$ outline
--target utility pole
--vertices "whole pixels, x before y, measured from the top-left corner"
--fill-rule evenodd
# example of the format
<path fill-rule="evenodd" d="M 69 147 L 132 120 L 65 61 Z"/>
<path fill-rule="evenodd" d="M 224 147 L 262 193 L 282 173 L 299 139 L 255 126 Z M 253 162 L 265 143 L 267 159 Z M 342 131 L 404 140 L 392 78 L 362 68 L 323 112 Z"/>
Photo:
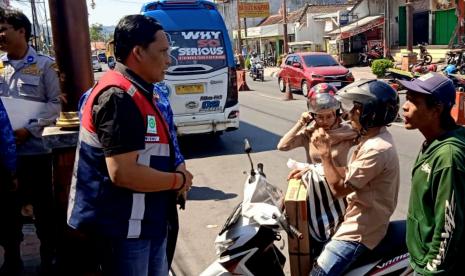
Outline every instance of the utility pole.
<path fill-rule="evenodd" d="M 32 22 L 32 29 L 34 34 L 33 39 L 33 44 L 37 51 L 41 51 L 39 50 L 41 49 L 38 43 L 37 37 L 40 32 L 40 29 L 38 25 L 37 17 L 37 13 L 35 4 L 35 0 L 30 0 L 31 4 Z"/>
<path fill-rule="evenodd" d="M 237 48 L 239 53 L 242 54 L 241 39 L 241 24 L 239 8 L 240 4 L 240 0 L 237 0 L 237 19 L 238 25 L 237 30 L 238 48 Z"/>
<path fill-rule="evenodd" d="M 50 33 L 48 23 L 48 19 L 46 5 L 45 0 L 42 2 L 44 6 L 45 20 L 47 35 L 47 39 L 45 39 L 45 42 L 47 46 L 48 55 L 50 55 L 50 51 L 51 45 L 52 44 L 50 38 Z"/>
<path fill-rule="evenodd" d="M 244 23 L 244 38 L 247 51 L 248 49 L 247 34 L 247 21 L 246 19 L 248 18 L 244 17 L 243 19 Z"/>
<path fill-rule="evenodd" d="M 283 50 L 285 55 L 286 54 L 289 52 L 288 49 L 288 41 L 287 22 L 287 9 L 286 0 L 283 0 L 282 8 L 283 10 L 283 39 L 284 45 Z"/>
<path fill-rule="evenodd" d="M 391 46 L 390 40 L 391 42 L 390 35 L 390 15 L 391 17 L 390 8 L 390 0 L 386 0 L 385 2 L 384 11 L 384 30 L 383 34 L 384 52 L 384 57 L 388 57 L 391 55 L 390 52 L 390 44 Z"/>
<path fill-rule="evenodd" d="M 413 1 L 411 0 L 406 0 L 406 5 L 407 25 L 407 49 L 411 54 L 413 51 Z"/>

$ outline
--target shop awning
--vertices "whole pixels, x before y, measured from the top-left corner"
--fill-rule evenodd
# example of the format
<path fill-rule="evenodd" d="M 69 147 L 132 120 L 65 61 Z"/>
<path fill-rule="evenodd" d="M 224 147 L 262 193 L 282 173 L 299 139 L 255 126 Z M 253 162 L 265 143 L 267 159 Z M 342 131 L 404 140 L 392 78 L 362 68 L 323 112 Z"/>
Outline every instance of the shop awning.
<path fill-rule="evenodd" d="M 374 16 L 369 16 L 347 25 L 329 32 L 329 35 L 340 35 L 336 38 L 339 40 L 347 39 L 348 38 L 367 31 L 376 27 L 380 26 L 384 24 L 384 17 L 381 15 Z"/>

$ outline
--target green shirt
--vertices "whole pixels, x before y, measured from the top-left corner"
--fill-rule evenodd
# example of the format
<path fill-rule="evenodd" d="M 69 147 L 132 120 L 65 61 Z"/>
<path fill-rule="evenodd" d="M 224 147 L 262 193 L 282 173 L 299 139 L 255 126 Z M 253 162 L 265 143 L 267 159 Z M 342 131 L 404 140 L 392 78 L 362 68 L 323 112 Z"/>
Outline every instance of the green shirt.
<path fill-rule="evenodd" d="M 410 255 L 410 263 L 416 272 L 426 275 L 455 275 L 460 274 L 461 261 L 465 261 L 465 239 L 463 231 L 465 208 L 465 128 L 461 127 L 449 132 L 434 141 L 419 154 L 412 171 L 412 184 L 407 221 L 407 244 Z"/>

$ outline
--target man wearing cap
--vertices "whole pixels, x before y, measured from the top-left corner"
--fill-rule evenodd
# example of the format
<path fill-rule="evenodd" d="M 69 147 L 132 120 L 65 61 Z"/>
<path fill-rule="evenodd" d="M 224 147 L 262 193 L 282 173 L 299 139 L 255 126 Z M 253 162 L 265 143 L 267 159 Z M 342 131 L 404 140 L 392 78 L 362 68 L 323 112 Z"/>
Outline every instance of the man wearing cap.
<path fill-rule="evenodd" d="M 455 87 L 449 79 L 437 73 L 430 73 L 412 81 L 399 81 L 407 90 L 406 103 L 402 106 L 406 129 L 418 129 L 423 135 L 425 139 L 412 170 L 412 184 L 407 221 L 407 244 L 410 255 L 410 263 L 416 274 L 425 275 L 459 275 L 461 266 L 460 262 L 465 260 L 465 239 L 464 235 L 465 205 L 465 128 L 457 126 L 450 114 L 451 109 L 455 102 Z"/>

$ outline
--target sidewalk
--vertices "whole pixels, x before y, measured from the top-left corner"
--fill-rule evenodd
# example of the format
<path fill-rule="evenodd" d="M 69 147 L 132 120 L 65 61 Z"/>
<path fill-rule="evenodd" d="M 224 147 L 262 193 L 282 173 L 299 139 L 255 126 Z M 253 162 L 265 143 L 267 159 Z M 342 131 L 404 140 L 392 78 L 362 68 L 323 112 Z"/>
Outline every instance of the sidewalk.
<path fill-rule="evenodd" d="M 363 66 L 365 67 L 350 67 L 349 69 L 352 73 L 354 76 L 355 80 L 362 79 L 369 79 L 376 78 L 376 76 L 371 72 L 371 68 L 367 66 Z M 265 77 L 272 78 L 277 78 L 277 75 L 280 69 L 279 67 L 267 67 L 264 69 L 264 73 Z"/>
<path fill-rule="evenodd" d="M 40 257 L 39 252 L 40 242 L 37 237 L 35 232 L 35 228 L 33 224 L 25 224 L 23 227 L 24 240 L 21 244 L 21 252 L 22 258 L 24 265 L 22 276 L 33 276 L 38 275 L 37 273 L 40 263 Z M 2 265 L 4 260 L 3 261 L 4 252 L 2 247 L 0 247 L 0 265 Z"/>

